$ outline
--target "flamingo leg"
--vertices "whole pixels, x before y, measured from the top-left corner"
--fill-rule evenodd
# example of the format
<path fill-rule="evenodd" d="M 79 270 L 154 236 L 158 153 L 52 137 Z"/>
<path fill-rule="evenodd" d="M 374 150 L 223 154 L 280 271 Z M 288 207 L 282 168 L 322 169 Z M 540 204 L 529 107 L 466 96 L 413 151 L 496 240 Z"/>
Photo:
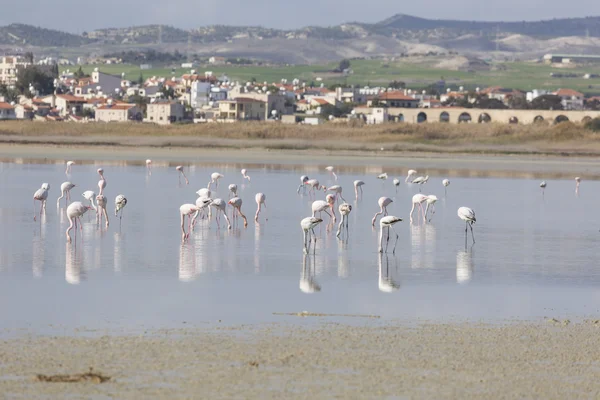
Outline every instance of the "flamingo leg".
<path fill-rule="evenodd" d="M 311 229 L 314 239 L 314 249 L 313 253 L 317 253 L 316 252 L 317 236 L 314 231 L 314 227 L 313 229 Z"/>
<path fill-rule="evenodd" d="M 397 244 L 399 236 L 395 230 L 395 229 L 392 224 L 392 226 L 391 227 L 395 234 L 396 234 L 396 238 L 393 250 L 393 254 L 395 254 L 395 251 Z M 388 230 L 388 241 L 389 239 L 389 228 Z"/>
<path fill-rule="evenodd" d="M 36 221 L 37 219 L 37 213 L 36 209 L 35 202 L 36 201 L 34 197 L 33 202 L 33 220 Z"/>
<path fill-rule="evenodd" d="M 184 214 L 180 214 L 181 227 L 182 235 L 182 240 L 183 242 L 186 238 L 186 233 L 184 227 L 184 218 L 185 220 Z"/>
<path fill-rule="evenodd" d="M 473 223 L 469 224 L 471 231 L 472 234 L 473 244 L 475 244 L 474 234 L 473 231 L 472 224 Z"/>

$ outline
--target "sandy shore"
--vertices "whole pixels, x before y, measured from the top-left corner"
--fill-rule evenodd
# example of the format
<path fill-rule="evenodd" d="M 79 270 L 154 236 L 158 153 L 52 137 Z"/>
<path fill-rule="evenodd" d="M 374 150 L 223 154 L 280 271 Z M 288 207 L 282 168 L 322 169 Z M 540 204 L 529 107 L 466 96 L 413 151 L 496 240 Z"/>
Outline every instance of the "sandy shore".
<path fill-rule="evenodd" d="M 12 144 L 0 141 L 0 160 L 7 162 L 32 163 L 62 163 L 66 160 L 75 160 L 82 164 L 101 162 L 108 164 L 133 165 L 143 165 L 146 158 L 151 158 L 156 167 L 172 166 L 181 163 L 208 164 L 225 167 L 230 166 L 252 168 L 260 168 L 270 164 L 290 169 L 312 167 L 321 167 L 332 164 L 342 173 L 356 173 L 373 174 L 385 171 L 391 174 L 402 175 L 410 168 L 421 170 L 429 174 L 442 174 L 449 177 L 453 176 L 531 178 L 572 178 L 577 175 L 585 179 L 600 179 L 600 164 L 595 157 L 572 157 L 529 155 L 513 155 L 437 153 L 351 150 L 340 151 L 322 150 L 275 150 L 255 147 L 239 148 L 186 147 L 183 142 L 173 146 L 160 145 L 166 138 L 159 138 L 160 143 L 154 143 L 152 138 L 133 137 L 122 141 L 127 145 L 119 144 L 110 145 L 85 143 L 91 138 L 79 138 L 74 142 L 59 142 L 52 144 Z"/>
<path fill-rule="evenodd" d="M 151 331 L 135 336 L 21 337 L 0 342 L 1 364 L 0 392 L 7 398 L 89 398 L 103 396 L 125 399 L 257 398 L 377 398 L 490 399 L 536 398 L 553 399 L 599 398 L 600 392 L 600 321 L 585 321 L 577 323 L 549 320 L 540 322 L 487 325 L 474 323 L 430 324 L 411 326 L 394 324 L 376 327 L 349 326 L 323 322 L 314 328 L 303 328 L 300 324 L 279 324 L 222 328 L 198 328 Z M 91 367 L 112 379 L 105 383 L 36 383 L 35 374 L 68 374 L 86 372 Z"/>

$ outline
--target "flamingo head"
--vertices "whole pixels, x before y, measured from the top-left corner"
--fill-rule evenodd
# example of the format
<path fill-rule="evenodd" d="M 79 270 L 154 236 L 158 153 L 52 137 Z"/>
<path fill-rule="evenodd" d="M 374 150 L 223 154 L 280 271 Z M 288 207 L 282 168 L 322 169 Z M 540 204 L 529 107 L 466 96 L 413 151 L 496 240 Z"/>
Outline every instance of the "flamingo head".
<path fill-rule="evenodd" d="M 98 174 L 102 176 L 104 171 L 103 168 L 98 168 L 97 170 Z"/>
<path fill-rule="evenodd" d="M 176 170 L 182 172 L 183 170 L 183 166 L 178 166 L 177 165 Z"/>
<path fill-rule="evenodd" d="M 326 200 L 329 205 L 330 203 L 330 207 L 331 205 L 332 207 L 335 202 L 335 198 L 332 194 L 328 194 L 326 197 Z"/>

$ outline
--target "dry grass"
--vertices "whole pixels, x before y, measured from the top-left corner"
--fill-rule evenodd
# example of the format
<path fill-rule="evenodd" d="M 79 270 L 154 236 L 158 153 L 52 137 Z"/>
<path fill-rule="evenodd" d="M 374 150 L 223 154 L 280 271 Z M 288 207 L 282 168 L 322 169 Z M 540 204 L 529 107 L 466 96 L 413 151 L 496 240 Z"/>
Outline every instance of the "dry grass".
<path fill-rule="evenodd" d="M 418 145 L 420 150 L 443 148 L 449 151 L 467 150 L 473 148 L 494 152 L 494 147 L 503 146 L 522 147 L 527 146 L 532 151 L 544 152 L 543 148 L 554 147 L 550 152 L 561 152 L 576 148 L 594 148 L 594 152 L 600 152 L 600 135 L 580 125 L 567 122 L 552 126 L 540 124 L 528 125 L 484 124 L 447 124 L 441 123 L 415 124 L 351 125 L 344 123 L 330 123 L 320 126 L 287 125 L 275 123 L 197 124 L 162 126 L 151 124 L 112 124 L 96 123 L 84 124 L 17 121 L 0 122 L 0 139 L 4 136 L 5 140 L 31 137 L 47 139 L 50 144 L 54 138 L 91 138 L 115 141 L 118 146 L 118 138 L 148 138 L 165 139 L 161 146 L 174 146 L 175 139 L 203 139 L 196 145 L 204 147 L 254 147 L 262 143 L 266 149 L 299 149 L 322 148 L 338 145 L 338 149 L 368 150 L 384 144 L 391 150 L 414 150 Z M 225 144 L 216 139 L 226 139 L 232 141 Z M 174 143 L 169 142 L 169 138 L 174 138 Z M 505 148 L 496 152 L 506 152 Z M 215 139 L 212 143 L 206 139 Z"/>
<path fill-rule="evenodd" d="M 45 375 L 41 374 L 36 374 L 36 380 L 41 382 L 62 383 L 77 383 L 82 382 L 103 383 L 112 379 L 99 373 L 95 373 L 91 367 L 90 368 L 89 372 L 84 373 L 72 374 Z"/>

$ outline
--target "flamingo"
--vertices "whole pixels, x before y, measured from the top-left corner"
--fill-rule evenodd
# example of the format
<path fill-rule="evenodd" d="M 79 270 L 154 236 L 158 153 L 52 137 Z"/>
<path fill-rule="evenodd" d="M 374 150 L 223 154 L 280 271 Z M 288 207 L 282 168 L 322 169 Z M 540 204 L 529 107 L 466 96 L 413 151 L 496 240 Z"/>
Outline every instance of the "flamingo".
<path fill-rule="evenodd" d="M 209 189 L 205 188 L 201 188 L 195 193 L 200 197 L 210 198 L 212 193 Z"/>
<path fill-rule="evenodd" d="M 450 184 L 450 180 L 448 179 L 444 179 L 442 182 L 443 185 L 445 189 L 445 196 L 447 193 L 447 188 Z"/>
<path fill-rule="evenodd" d="M 429 208 L 431 205 L 432 209 L 432 212 L 431 217 L 429 220 L 430 223 L 433 216 L 434 213 L 435 215 L 435 204 L 438 200 L 438 198 L 434 195 L 428 195 L 426 201 L 427 204 L 425 212 L 425 219 L 427 222 L 427 217 Z"/>
<path fill-rule="evenodd" d="M 152 171 L 151 172 L 152 168 L 152 160 L 150 159 L 148 159 L 145 161 L 148 174 L 151 175 Z"/>
<path fill-rule="evenodd" d="M 197 217 L 200 212 L 201 211 L 208 208 L 209 212 L 210 212 L 210 207 L 209 207 L 213 200 L 211 198 L 207 197 L 199 197 L 196 201 L 196 205 L 198 209 L 194 215 L 192 222 L 192 227 L 194 227 L 195 226 Z M 210 217 L 210 213 L 209 214 Z"/>
<path fill-rule="evenodd" d="M 99 191 L 99 195 L 103 195 L 103 192 L 106 187 L 107 183 L 107 182 L 104 176 L 104 170 L 101 168 L 100 167 L 97 171 L 101 178 L 98 183 Z"/>
<path fill-rule="evenodd" d="M 387 233 L 386 252 L 387 254 L 387 250 L 389 243 L 389 236 L 390 238 L 389 232 L 390 228 L 394 230 L 396 234 L 396 241 L 393 250 L 393 254 L 395 254 L 395 250 L 399 235 L 395 231 L 393 225 L 397 223 L 402 221 L 402 219 L 394 216 L 386 216 L 381 218 L 380 222 L 379 249 L 378 248 L 379 253 L 383 253 L 383 229 L 387 227 Z"/>
<path fill-rule="evenodd" d="M 356 200 L 358 200 L 358 191 L 360 188 L 361 195 L 363 195 L 363 190 L 362 186 L 365 184 L 364 181 L 360 180 L 355 180 L 353 184 L 354 184 L 355 194 Z"/>
<path fill-rule="evenodd" d="M 331 173 L 334 178 L 334 180 L 338 181 L 337 180 L 337 176 L 334 171 L 334 167 L 332 166 L 327 166 L 325 169 L 329 172 Z"/>
<path fill-rule="evenodd" d="M 82 195 L 84 198 L 90 202 L 90 206 L 97 212 L 97 208 L 94 203 L 95 197 L 96 199 L 96 195 L 93 191 L 89 190 L 87 191 L 85 191 Z"/>
<path fill-rule="evenodd" d="M 310 190 L 309 194 L 311 193 L 315 194 L 315 190 L 320 190 L 322 187 L 317 179 L 310 179 L 306 181 L 305 184 L 306 185 L 310 186 Z"/>
<path fill-rule="evenodd" d="M 411 182 L 414 184 L 418 184 L 419 186 L 419 191 L 421 191 L 421 186 L 427 182 L 429 178 L 428 174 L 427 176 L 424 177 L 422 176 L 416 178 Z"/>
<path fill-rule="evenodd" d="M 182 235 L 182 241 L 185 241 L 189 237 L 189 233 L 192 229 L 193 220 L 195 219 L 195 216 L 200 209 L 201 208 L 194 204 L 184 204 L 180 206 L 181 227 Z M 189 223 L 188 233 L 186 233 L 184 225 L 186 215 L 188 217 Z M 194 214 L 194 217 L 191 215 Z"/>
<path fill-rule="evenodd" d="M 388 175 L 387 173 L 383 173 L 379 175 L 378 174 L 377 179 L 383 180 L 387 180 L 388 179 Z"/>
<path fill-rule="evenodd" d="M 544 196 L 546 185 L 547 187 L 547 183 L 544 181 L 542 181 L 539 186 L 542 190 L 542 192 L 543 196 Z"/>
<path fill-rule="evenodd" d="M 106 227 L 108 228 L 109 224 L 109 220 L 107 210 L 107 200 L 106 196 L 100 194 L 96 196 L 97 214 L 97 223 L 101 225 L 102 219 L 103 214 L 105 218 Z"/>
<path fill-rule="evenodd" d="M 248 227 L 246 226 L 248 225 L 246 216 L 242 213 L 241 209 L 242 203 L 242 199 L 238 197 L 234 197 L 228 201 L 228 205 L 229 203 L 238 213 L 243 219 L 244 221 L 244 227 Z"/>
<path fill-rule="evenodd" d="M 342 187 L 339 185 L 334 185 L 328 188 L 324 187 L 323 187 L 325 191 L 331 191 L 335 193 L 335 196 L 337 199 L 338 195 L 342 200 L 342 201 L 346 202 L 342 195 Z"/>
<path fill-rule="evenodd" d="M 333 201 L 331 201 L 333 196 L 332 195 L 328 195 L 328 196 L 332 196 L 328 199 L 330 201 L 318 200 L 314 201 L 311 206 L 312 212 L 313 217 L 316 217 L 316 213 L 318 212 L 320 213 L 324 212 L 330 216 L 330 220 L 335 220 L 335 217 L 327 211 L 327 209 L 331 209 L 333 213 Z"/>
<path fill-rule="evenodd" d="M 423 217 L 425 221 L 425 213 L 423 213 L 422 203 L 428 200 L 428 196 L 418 193 L 420 194 L 415 194 L 412 199 L 412 206 L 410 214 L 410 218 L 411 224 L 413 220 L 412 216 L 416 206 L 418 205 L 420 211 L 423 216 Z"/>
<path fill-rule="evenodd" d="M 228 225 L 228 229 L 231 229 L 231 226 L 230 221 L 226 213 L 226 205 L 227 203 L 222 199 L 218 198 L 213 200 L 209 205 L 217 209 L 217 214 L 216 219 L 217 225 L 220 229 L 220 215 L 219 211 L 222 212 L 226 220 Z"/>
<path fill-rule="evenodd" d="M 303 175 L 300 177 L 301 183 L 298 187 L 297 192 L 299 194 L 301 188 L 304 188 L 304 193 L 306 193 L 306 186 L 305 186 L 308 181 L 309 181 L 309 177 L 305 175 Z"/>
<path fill-rule="evenodd" d="M 259 223 L 258 222 L 258 217 L 261 211 L 263 205 L 264 205 L 266 209 L 266 195 L 263 193 L 257 193 L 255 196 L 255 200 L 257 204 L 257 210 L 255 216 L 255 222 Z"/>
<path fill-rule="evenodd" d="M 243 178 L 248 180 L 249 183 L 251 180 L 250 176 L 247 175 L 247 171 L 246 169 L 242 169 L 241 172 Z"/>
<path fill-rule="evenodd" d="M 225 176 L 217 172 L 215 172 L 211 174 L 211 179 L 208 184 L 207 188 L 210 189 L 212 184 L 215 183 L 216 185 L 217 190 L 219 185 L 219 180 Z"/>
<path fill-rule="evenodd" d="M 126 206 L 127 202 L 127 200 L 125 196 L 121 194 L 120 194 L 116 196 L 115 201 L 115 217 L 120 216 L 119 217 L 119 218 L 121 222 L 124 207 Z M 119 212 L 122 213 L 118 216 Z"/>
<path fill-rule="evenodd" d="M 396 178 L 394 178 L 393 181 L 393 185 L 394 185 L 396 189 L 396 193 L 398 192 L 398 188 L 400 184 L 400 180 Z"/>
<path fill-rule="evenodd" d="M 67 161 L 66 163 L 66 167 L 65 174 L 67 175 L 71 173 L 72 166 L 76 163 L 73 161 Z"/>
<path fill-rule="evenodd" d="M 229 197 L 237 197 L 237 190 L 238 188 L 236 184 L 230 184 L 228 188 L 230 193 L 229 192 Z"/>
<path fill-rule="evenodd" d="M 189 183 L 188 179 L 185 174 L 184 171 L 183 166 L 179 165 L 180 166 L 176 166 L 176 170 L 180 172 L 179 179 L 179 184 L 181 184 L 181 177 L 182 175 L 185 180 L 187 186 Z"/>
<path fill-rule="evenodd" d="M 341 232 L 342 228 L 345 224 L 346 232 L 348 232 L 348 216 L 352 210 L 352 206 L 348 203 L 344 203 L 340 205 L 338 209 L 340 213 L 341 217 L 341 219 L 336 235 L 339 239 Z"/>
<path fill-rule="evenodd" d="M 67 208 L 66 213 L 69 220 L 70 224 L 66 231 L 67 242 L 71 243 L 70 231 L 75 227 L 76 230 L 76 223 L 78 220 L 80 225 L 82 236 L 83 234 L 83 228 L 81 222 L 81 216 L 87 212 L 92 207 L 83 205 L 81 202 L 72 202 Z"/>
<path fill-rule="evenodd" d="M 60 201 L 61 199 L 65 197 L 66 204 L 67 206 L 70 201 L 70 193 L 71 189 L 75 187 L 76 185 L 72 183 L 67 181 L 68 182 L 63 182 L 61 185 L 61 195 L 57 200 L 57 208 L 59 207 Z"/>
<path fill-rule="evenodd" d="M 412 182 L 413 177 L 418 173 L 416 172 L 418 171 L 410 169 L 412 170 L 409 170 L 407 176 L 405 180 L 405 182 L 408 182 L 410 179 Z"/>
<path fill-rule="evenodd" d="M 301 220 L 301 226 L 304 236 L 304 253 L 308 254 L 310 250 L 310 245 L 312 240 L 311 233 L 314 238 L 315 246 L 315 252 L 316 250 L 316 244 L 317 238 L 315 233 L 314 228 L 323 221 L 322 219 L 314 217 L 307 217 Z"/>
<path fill-rule="evenodd" d="M 470 227 L 472 235 L 473 241 L 473 245 L 475 242 L 472 225 L 476 222 L 475 212 L 470 208 L 466 207 L 460 207 L 457 212 L 459 218 L 462 220 L 466 222 L 465 233 L 465 245 L 466 247 L 467 237 L 467 231 L 468 227 Z"/>
<path fill-rule="evenodd" d="M 577 195 L 578 193 L 579 195 L 579 188 L 581 180 L 581 178 L 579 177 L 575 177 L 576 187 L 575 191 Z"/>
<path fill-rule="evenodd" d="M 40 218 L 42 214 L 43 209 L 44 211 L 46 207 L 46 201 L 47 199 L 50 186 L 48 183 L 44 183 L 40 186 L 42 187 L 36 191 L 33 196 L 33 199 L 34 221 L 36 221 L 36 212 L 35 201 L 37 200 L 41 202 L 40 209 Z"/>
<path fill-rule="evenodd" d="M 394 201 L 391 198 L 387 197 L 382 197 L 378 199 L 378 204 L 380 208 L 380 211 L 375 214 L 372 220 L 372 226 L 374 226 L 377 218 L 379 215 L 384 214 L 384 216 L 387 216 L 387 206 Z"/>

